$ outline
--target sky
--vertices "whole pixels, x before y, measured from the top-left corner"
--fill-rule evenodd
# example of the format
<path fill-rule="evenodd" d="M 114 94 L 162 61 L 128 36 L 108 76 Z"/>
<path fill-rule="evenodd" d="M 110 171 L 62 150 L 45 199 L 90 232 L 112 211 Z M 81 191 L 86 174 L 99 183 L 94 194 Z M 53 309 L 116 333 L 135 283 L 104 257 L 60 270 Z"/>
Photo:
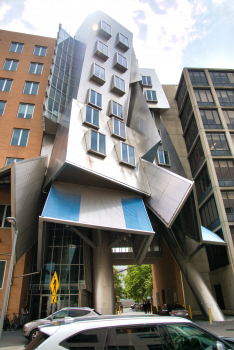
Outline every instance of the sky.
<path fill-rule="evenodd" d="M 228 68 L 234 68 L 234 0 L 100 0 L 96 1 L 91 0 L 0 0 L 0 29 L 51 37 L 56 37 L 59 24 L 73 37 L 76 31 L 87 15 L 97 10 L 102 10 L 119 22 L 133 33 L 133 45 L 141 68 L 151 68 L 155 69 L 159 77 L 161 84 L 178 84 L 183 67 Z"/>

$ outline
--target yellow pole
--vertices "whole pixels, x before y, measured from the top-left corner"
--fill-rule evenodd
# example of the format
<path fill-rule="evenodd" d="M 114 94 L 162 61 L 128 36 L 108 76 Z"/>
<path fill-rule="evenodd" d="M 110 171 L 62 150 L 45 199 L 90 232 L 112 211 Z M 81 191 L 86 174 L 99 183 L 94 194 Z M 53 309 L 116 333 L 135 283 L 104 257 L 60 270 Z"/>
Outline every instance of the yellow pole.
<path fill-rule="evenodd" d="M 212 324 L 212 319 L 211 308 L 209 308 L 209 323 Z"/>
<path fill-rule="evenodd" d="M 191 306 L 189 304 L 189 310 L 190 318 L 192 321 L 192 315 Z"/>

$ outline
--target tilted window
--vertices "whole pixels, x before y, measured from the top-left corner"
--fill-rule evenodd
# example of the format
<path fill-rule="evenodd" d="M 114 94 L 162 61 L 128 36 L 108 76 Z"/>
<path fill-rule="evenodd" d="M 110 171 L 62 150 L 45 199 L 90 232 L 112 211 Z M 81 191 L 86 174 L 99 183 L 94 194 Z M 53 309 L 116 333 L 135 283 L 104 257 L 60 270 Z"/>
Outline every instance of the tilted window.
<path fill-rule="evenodd" d="M 125 136 L 125 123 L 115 118 L 112 118 L 113 128 L 112 135 L 114 135 L 123 139 L 127 138 Z"/>
<path fill-rule="evenodd" d="M 86 123 L 90 124 L 98 128 L 99 126 L 99 111 L 89 106 L 86 106 L 86 108 L 85 123 Z"/>
<path fill-rule="evenodd" d="M 146 100 L 152 102 L 157 102 L 157 98 L 156 91 L 152 90 L 146 90 Z"/>
<path fill-rule="evenodd" d="M 111 101 L 111 107 L 110 116 L 112 116 L 112 115 L 120 118 L 123 119 L 123 110 L 122 105 L 121 105 L 118 103 L 112 100 Z"/>
<path fill-rule="evenodd" d="M 27 144 L 29 132 L 29 130 L 23 129 L 14 129 L 13 132 L 11 141 L 11 145 L 20 146 L 26 146 Z"/>
<path fill-rule="evenodd" d="M 105 69 L 97 64 L 95 63 L 94 62 L 92 70 L 91 79 L 102 85 L 105 83 Z"/>
<path fill-rule="evenodd" d="M 24 44 L 22 43 L 12 42 L 9 50 L 11 52 L 22 53 L 23 48 Z"/>
<path fill-rule="evenodd" d="M 97 108 L 102 109 L 102 95 L 95 91 L 91 89 L 90 88 L 89 93 L 88 104 L 90 104 L 97 107 Z"/>
<path fill-rule="evenodd" d="M 18 60 L 6 59 L 3 67 L 4 70 L 12 71 L 16 71 L 17 70 L 18 62 L 19 62 Z"/>
<path fill-rule="evenodd" d="M 103 157 L 107 156 L 106 155 L 106 146 L 105 135 L 91 129 L 86 133 L 86 134 L 88 145 L 88 151 L 93 153 L 98 154 Z"/>
<path fill-rule="evenodd" d="M 123 143 L 121 143 L 122 147 L 121 148 L 121 160 L 123 163 L 127 163 L 133 166 L 135 166 L 135 160 L 134 151 L 134 147 L 131 146 L 127 144 Z"/>
<path fill-rule="evenodd" d="M 34 51 L 33 55 L 41 56 L 44 57 L 46 56 L 47 48 L 47 47 L 42 46 L 38 46 L 36 45 L 34 49 Z"/>
<path fill-rule="evenodd" d="M 119 53 L 116 53 L 115 58 L 115 62 L 114 67 L 115 67 L 121 71 L 124 72 L 126 72 L 127 68 L 127 60 L 124 56 Z"/>
<path fill-rule="evenodd" d="M 127 37 L 120 33 L 118 35 L 118 39 L 117 46 L 121 48 L 122 50 L 127 51 L 129 48 L 129 42 Z"/>
<path fill-rule="evenodd" d="M 37 95 L 38 90 L 39 86 L 39 83 L 33 82 L 25 82 L 24 90 L 23 93 L 26 94 Z"/>
<path fill-rule="evenodd" d="M 151 77 L 149 76 L 142 76 L 142 84 L 145 86 L 152 86 Z"/>
<path fill-rule="evenodd" d="M 111 26 L 105 22 L 106 21 L 101 20 L 99 26 L 99 34 L 100 34 L 107 39 L 110 39 L 111 35 Z"/>
<path fill-rule="evenodd" d="M 43 64 L 31 62 L 30 65 L 29 69 L 29 73 L 36 74 L 37 74 L 41 75 L 42 73 L 43 68 Z"/>
<path fill-rule="evenodd" d="M 30 104 L 20 103 L 19 109 L 18 112 L 17 117 L 20 118 L 32 119 L 33 114 L 35 105 Z"/>
<path fill-rule="evenodd" d="M 14 158 L 8 157 L 6 160 L 6 164 L 4 165 L 8 165 L 11 164 L 15 162 L 18 162 L 24 160 L 23 158 Z"/>
<path fill-rule="evenodd" d="M 119 77 L 115 75 L 113 76 L 112 85 L 112 91 L 120 95 L 121 96 L 123 96 L 125 93 L 125 81 Z"/>
<path fill-rule="evenodd" d="M 99 41 L 98 40 L 96 44 L 95 55 L 98 56 L 100 58 L 105 61 L 109 58 L 108 53 L 108 46 L 103 43 L 104 42 Z"/>
<path fill-rule="evenodd" d="M 6 101 L 0 101 L 0 115 L 1 117 L 4 113 L 5 108 L 6 104 Z"/>
<path fill-rule="evenodd" d="M 157 151 L 158 153 L 158 163 L 161 165 L 166 165 L 170 166 L 170 163 L 169 152 L 165 150 L 159 150 Z"/>
<path fill-rule="evenodd" d="M 0 91 L 9 92 L 11 88 L 13 80 L 12 79 L 8 79 L 0 78 Z"/>

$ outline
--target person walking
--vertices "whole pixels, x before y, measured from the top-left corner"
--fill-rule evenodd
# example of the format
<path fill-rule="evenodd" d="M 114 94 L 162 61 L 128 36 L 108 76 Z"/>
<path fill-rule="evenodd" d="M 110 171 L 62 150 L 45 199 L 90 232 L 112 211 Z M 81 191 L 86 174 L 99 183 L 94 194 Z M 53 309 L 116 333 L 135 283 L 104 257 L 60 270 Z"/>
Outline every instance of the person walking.
<path fill-rule="evenodd" d="M 149 301 L 148 301 L 146 305 L 147 307 L 147 314 L 150 314 L 151 312 L 151 305 Z"/>
<path fill-rule="evenodd" d="M 29 314 L 28 306 L 25 306 L 24 310 L 23 311 L 23 326 L 28 322 L 28 318 Z"/>

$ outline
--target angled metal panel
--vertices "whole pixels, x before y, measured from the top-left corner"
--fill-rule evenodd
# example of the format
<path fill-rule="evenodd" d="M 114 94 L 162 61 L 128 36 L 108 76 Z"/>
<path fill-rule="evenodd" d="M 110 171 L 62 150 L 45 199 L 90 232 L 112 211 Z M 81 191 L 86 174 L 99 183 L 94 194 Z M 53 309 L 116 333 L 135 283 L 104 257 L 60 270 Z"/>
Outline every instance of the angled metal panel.
<path fill-rule="evenodd" d="M 131 67 L 130 84 L 137 82 L 141 82 L 142 81 L 142 77 L 140 71 L 138 61 L 136 57 L 134 49 L 132 50 Z"/>
<path fill-rule="evenodd" d="M 11 204 L 14 206 L 16 221 L 17 219 L 18 236 L 16 248 L 16 260 L 18 261 L 31 247 L 36 242 L 38 235 L 37 236 L 38 228 L 38 219 L 42 206 L 43 201 L 42 186 L 46 170 L 47 161 L 47 157 L 39 157 L 15 163 L 15 170 L 14 174 L 15 178 L 14 200 Z"/>
<path fill-rule="evenodd" d="M 145 198 L 145 203 L 154 213 L 167 227 L 171 226 L 179 213 L 184 203 L 192 190 L 193 182 L 154 164 L 148 162 L 144 160 L 141 161 L 143 165 L 149 182 L 150 189 L 152 194 L 150 198 Z"/>
<path fill-rule="evenodd" d="M 217 245 L 226 245 L 228 244 L 215 233 L 202 226 L 201 225 L 202 241 L 203 243 Z"/>

